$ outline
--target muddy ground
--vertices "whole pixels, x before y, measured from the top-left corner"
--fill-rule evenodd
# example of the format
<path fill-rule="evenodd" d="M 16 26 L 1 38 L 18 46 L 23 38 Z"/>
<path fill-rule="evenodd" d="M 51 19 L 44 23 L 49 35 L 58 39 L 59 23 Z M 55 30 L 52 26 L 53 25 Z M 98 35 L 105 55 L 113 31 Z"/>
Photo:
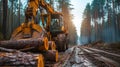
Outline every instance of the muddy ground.
<path fill-rule="evenodd" d="M 114 51 L 109 49 L 110 50 L 104 49 L 106 50 L 94 48 L 83 46 L 74 46 L 70 48 L 64 52 L 60 52 L 59 55 L 59 61 L 51 66 L 52 67 L 120 67 L 120 58 L 119 49 L 118 51 Z M 47 66 L 49 67 L 49 65 Z"/>

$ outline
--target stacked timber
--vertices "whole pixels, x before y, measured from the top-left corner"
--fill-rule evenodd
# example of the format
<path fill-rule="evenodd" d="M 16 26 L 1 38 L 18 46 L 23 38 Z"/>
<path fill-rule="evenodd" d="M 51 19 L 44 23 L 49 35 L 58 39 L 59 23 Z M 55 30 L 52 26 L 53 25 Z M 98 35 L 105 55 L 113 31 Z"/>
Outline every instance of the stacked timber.
<path fill-rule="evenodd" d="M 44 67 L 44 65 L 43 56 L 40 54 L 24 53 L 22 52 L 17 51 L 19 52 L 10 53 L 2 52 L 0 52 L 0 66 L 33 66 L 38 67 L 36 66 L 40 67 Z"/>

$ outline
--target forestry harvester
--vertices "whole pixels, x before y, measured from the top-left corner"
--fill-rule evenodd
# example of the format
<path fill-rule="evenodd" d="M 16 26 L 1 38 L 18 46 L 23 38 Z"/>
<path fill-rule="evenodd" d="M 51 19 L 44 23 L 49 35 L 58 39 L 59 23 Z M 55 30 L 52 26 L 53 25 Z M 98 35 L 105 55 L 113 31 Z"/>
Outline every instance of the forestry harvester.
<path fill-rule="evenodd" d="M 27 64 L 29 65 L 27 62 L 27 61 L 32 62 L 30 64 L 36 64 L 39 67 L 44 67 L 44 61 L 50 61 L 57 62 L 58 60 L 58 51 L 65 51 L 68 47 L 67 31 L 64 26 L 63 18 L 61 13 L 57 12 L 55 12 L 51 5 L 45 1 L 43 0 L 29 0 L 28 3 L 28 5 L 25 12 L 25 22 L 23 23 L 18 27 L 14 30 L 11 36 L 10 40 L 6 41 L 0 41 L 0 51 L 1 49 L 0 56 L 0 65 L 27 65 Z M 36 21 L 37 14 L 40 9 L 40 16 L 42 24 L 43 25 L 38 24 Z M 28 59 L 27 58 L 29 59 L 25 62 L 27 63 L 22 62 L 21 60 L 24 59 Z M 24 51 L 28 54 L 25 54 L 18 51 Z M 28 53 L 25 51 L 31 51 L 35 53 Z M 5 60 L 5 61 L 3 60 L 1 64 L 1 58 L 4 58 Z M 11 53 L 6 53 L 1 51 L 6 51 Z M 14 59 L 8 59 L 8 57 L 12 57 Z M 21 59 L 18 58 L 21 57 L 23 59 Z M 37 62 L 33 61 L 36 60 L 37 60 Z M 16 57 L 18 60 L 17 59 L 16 61 Z M 30 57 L 32 58 L 29 58 Z M 10 63 L 7 63 L 8 62 Z"/>

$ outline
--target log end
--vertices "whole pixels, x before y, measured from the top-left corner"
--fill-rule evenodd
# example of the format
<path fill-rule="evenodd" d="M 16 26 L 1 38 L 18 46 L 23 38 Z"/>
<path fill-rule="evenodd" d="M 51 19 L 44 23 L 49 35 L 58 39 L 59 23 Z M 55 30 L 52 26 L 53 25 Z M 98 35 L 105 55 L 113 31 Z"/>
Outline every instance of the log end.
<path fill-rule="evenodd" d="M 40 50 L 44 51 L 45 49 L 45 51 L 49 49 L 48 40 L 47 36 L 46 38 L 45 36 L 43 39 L 44 44 L 41 46 L 40 44 L 39 49 Z"/>
<path fill-rule="evenodd" d="M 41 54 L 36 58 L 38 59 L 38 63 L 37 67 L 44 67 L 44 58 Z"/>
<path fill-rule="evenodd" d="M 48 42 L 49 44 L 49 50 L 56 50 L 56 45 L 54 41 L 50 41 Z"/>
<path fill-rule="evenodd" d="M 55 62 L 59 61 L 58 60 L 58 51 L 55 52 L 56 56 L 55 59 L 56 57 Z"/>

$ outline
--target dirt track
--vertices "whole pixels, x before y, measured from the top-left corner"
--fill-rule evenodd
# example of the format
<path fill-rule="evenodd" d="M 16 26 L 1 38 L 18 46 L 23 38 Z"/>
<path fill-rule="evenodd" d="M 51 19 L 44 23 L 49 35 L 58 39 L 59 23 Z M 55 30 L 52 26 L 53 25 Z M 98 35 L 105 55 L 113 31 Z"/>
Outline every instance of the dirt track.
<path fill-rule="evenodd" d="M 61 52 L 63 53 L 59 53 L 59 60 L 58 62 L 53 64 L 50 66 L 49 64 L 45 66 L 48 67 L 120 67 L 120 55 L 118 54 L 112 53 L 105 51 L 93 48 L 87 47 L 75 46 L 71 48 L 69 48 L 69 49 L 64 52 L 66 53 Z"/>

